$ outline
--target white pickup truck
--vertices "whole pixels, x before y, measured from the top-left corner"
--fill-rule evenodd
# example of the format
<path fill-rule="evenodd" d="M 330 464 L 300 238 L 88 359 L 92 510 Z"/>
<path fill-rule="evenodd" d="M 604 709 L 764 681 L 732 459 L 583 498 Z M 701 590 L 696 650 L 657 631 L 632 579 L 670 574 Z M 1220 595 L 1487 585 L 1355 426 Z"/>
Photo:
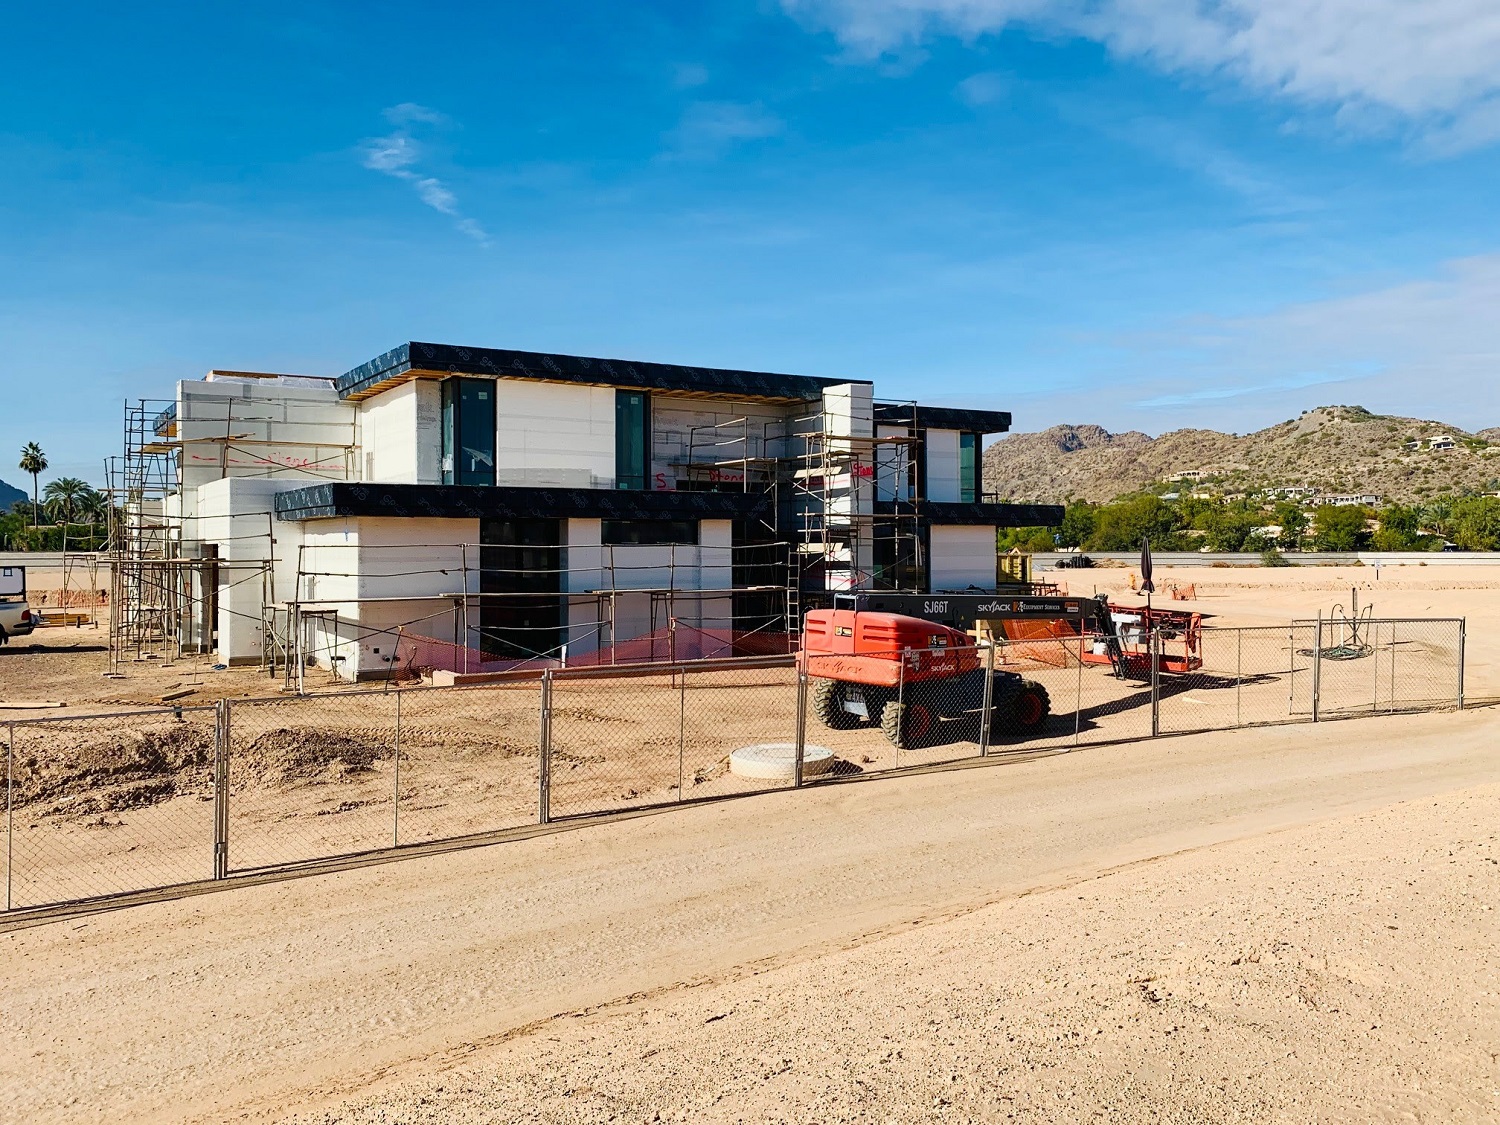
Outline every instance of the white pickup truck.
<path fill-rule="evenodd" d="M 11 637 L 30 635 L 38 624 L 38 618 L 29 607 L 26 594 L 26 573 L 24 567 L 5 566 L 0 568 L 0 645 L 6 644 Z"/>

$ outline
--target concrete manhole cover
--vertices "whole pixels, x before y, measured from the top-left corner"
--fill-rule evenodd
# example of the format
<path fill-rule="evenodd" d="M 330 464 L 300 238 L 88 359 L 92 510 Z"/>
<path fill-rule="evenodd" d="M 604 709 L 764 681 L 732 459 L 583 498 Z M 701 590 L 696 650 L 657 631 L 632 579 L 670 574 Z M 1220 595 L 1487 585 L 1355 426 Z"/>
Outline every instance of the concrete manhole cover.
<path fill-rule="evenodd" d="M 730 772 L 736 776 L 749 779 L 790 781 L 794 778 L 796 747 L 794 743 L 762 743 L 739 748 L 732 752 L 729 760 Z M 824 774 L 832 769 L 836 760 L 832 751 L 824 747 L 810 744 L 804 746 L 803 759 L 803 778 Z"/>

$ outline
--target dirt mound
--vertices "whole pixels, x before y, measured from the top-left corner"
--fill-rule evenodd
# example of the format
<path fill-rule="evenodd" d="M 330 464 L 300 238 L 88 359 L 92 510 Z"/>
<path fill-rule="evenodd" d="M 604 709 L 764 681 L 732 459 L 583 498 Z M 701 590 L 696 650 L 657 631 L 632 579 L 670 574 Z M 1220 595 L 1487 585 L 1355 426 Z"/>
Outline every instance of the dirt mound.
<path fill-rule="evenodd" d="M 350 775 L 372 771 L 375 761 L 392 757 L 395 750 L 391 732 L 347 730 L 341 732 L 304 729 L 277 728 L 260 734 L 246 746 L 237 746 L 231 761 L 231 782 L 237 786 L 255 782 L 285 784 L 339 780 Z"/>
<path fill-rule="evenodd" d="M 162 725 L 133 731 L 78 729 L 65 723 L 15 728 L 14 777 L 17 805 L 59 800 L 56 812 L 95 812 L 148 805 L 182 792 L 210 787 L 214 732 L 209 725 L 176 723 L 167 718 Z"/>

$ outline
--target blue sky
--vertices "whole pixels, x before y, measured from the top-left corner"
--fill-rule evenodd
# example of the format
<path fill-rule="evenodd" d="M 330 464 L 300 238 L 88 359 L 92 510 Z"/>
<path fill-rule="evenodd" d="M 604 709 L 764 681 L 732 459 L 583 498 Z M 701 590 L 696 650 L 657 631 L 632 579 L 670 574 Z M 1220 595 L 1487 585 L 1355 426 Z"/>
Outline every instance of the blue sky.
<path fill-rule="evenodd" d="M 1491 0 L 774 0 L 701 4 L 343 5 L 33 5 L 7 14 L 11 50 L 0 90 L 0 335 L 7 392 L 0 446 L 40 440 L 57 472 L 101 480 L 126 397 L 160 397 L 212 367 L 337 374 L 408 338 L 877 379 L 882 395 L 1013 410 L 1019 431 L 1076 421 L 1155 432 L 1196 424 L 1244 432 L 1330 401 L 1448 420 L 1470 429 L 1500 424 L 1494 391 L 1500 332 L 1500 10 Z"/>

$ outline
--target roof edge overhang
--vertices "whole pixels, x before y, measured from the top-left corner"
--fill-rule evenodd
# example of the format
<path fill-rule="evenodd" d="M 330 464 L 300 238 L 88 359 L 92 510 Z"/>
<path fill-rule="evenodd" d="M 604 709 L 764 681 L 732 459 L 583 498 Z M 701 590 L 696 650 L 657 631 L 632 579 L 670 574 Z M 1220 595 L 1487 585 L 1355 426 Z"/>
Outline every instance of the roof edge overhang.
<path fill-rule="evenodd" d="M 478 519 L 562 518 L 643 519 L 738 519 L 764 515 L 772 502 L 766 493 L 727 492 L 723 493 L 502 486 L 391 484 L 348 482 L 324 482 L 276 494 L 273 502 L 277 520 L 288 521 L 369 517 Z"/>
<path fill-rule="evenodd" d="M 875 406 L 875 420 L 877 424 L 914 426 L 921 429 L 955 430 L 985 434 L 1009 432 L 1012 422 L 1012 413 L 1005 411 L 926 406 L 909 402 L 903 403 L 877 402 Z"/>
<path fill-rule="evenodd" d="M 997 503 L 955 503 L 924 501 L 919 503 L 888 501 L 877 501 L 874 506 L 875 517 L 916 516 L 928 524 L 1009 527 L 1057 526 L 1063 521 L 1064 508 L 1060 505 Z"/>
<path fill-rule="evenodd" d="M 794 402 L 820 400 L 824 389 L 849 383 L 870 384 L 870 380 L 836 379 L 767 372 L 692 367 L 680 365 L 414 342 L 407 342 L 339 377 L 334 384 L 341 399 L 358 401 L 417 378 L 439 379 L 454 375 L 484 378 L 517 378 L 564 383 L 607 386 L 718 397 Z"/>

